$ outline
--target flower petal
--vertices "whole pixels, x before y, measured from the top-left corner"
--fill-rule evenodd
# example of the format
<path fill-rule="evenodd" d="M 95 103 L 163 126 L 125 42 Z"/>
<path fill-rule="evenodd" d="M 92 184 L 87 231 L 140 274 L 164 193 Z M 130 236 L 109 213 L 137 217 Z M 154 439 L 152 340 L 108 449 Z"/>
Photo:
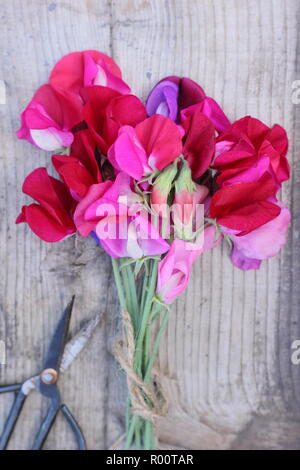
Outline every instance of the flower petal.
<path fill-rule="evenodd" d="M 162 170 L 169 164 L 175 160 L 182 152 L 181 134 L 174 122 L 170 119 L 160 115 L 153 115 L 136 126 L 135 130 L 138 138 L 141 144 L 147 153 L 149 166 L 154 170 Z"/>

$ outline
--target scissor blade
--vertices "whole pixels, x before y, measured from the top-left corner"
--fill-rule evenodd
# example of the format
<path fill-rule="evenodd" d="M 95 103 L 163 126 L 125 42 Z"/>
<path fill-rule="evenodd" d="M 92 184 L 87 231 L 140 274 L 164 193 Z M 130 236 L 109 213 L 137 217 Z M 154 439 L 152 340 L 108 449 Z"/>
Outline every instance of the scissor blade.
<path fill-rule="evenodd" d="M 89 341 L 93 333 L 100 321 L 102 316 L 98 313 L 95 317 L 88 321 L 74 337 L 67 343 L 65 347 L 60 365 L 60 368 L 59 372 L 61 373 L 65 372 L 85 347 Z"/>
<path fill-rule="evenodd" d="M 68 332 L 70 320 L 74 302 L 75 296 L 73 296 L 71 300 L 65 309 L 53 335 L 44 364 L 44 369 L 50 368 L 58 371 Z"/>

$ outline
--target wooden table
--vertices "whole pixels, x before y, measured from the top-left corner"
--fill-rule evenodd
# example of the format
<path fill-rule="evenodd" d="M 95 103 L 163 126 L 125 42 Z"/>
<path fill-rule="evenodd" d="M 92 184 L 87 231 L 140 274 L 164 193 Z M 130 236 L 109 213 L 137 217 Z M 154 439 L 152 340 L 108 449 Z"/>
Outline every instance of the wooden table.
<path fill-rule="evenodd" d="M 241 272 L 230 264 L 226 243 L 205 255 L 196 263 L 188 290 L 175 305 L 166 337 L 161 347 L 159 363 L 163 386 L 170 403 L 169 416 L 157 425 L 163 448 L 222 449 L 283 449 L 300 448 L 300 367 L 291 363 L 291 343 L 300 337 L 300 217 L 300 105 L 292 102 L 292 83 L 300 77 L 300 3 L 296 0 L 112 0 L 0 0 L 1 31 L 0 79 L 6 84 L 6 104 L 0 104 L 1 122 L 0 135 L 1 215 L 0 338 L 6 342 L 7 365 L 0 366 L 0 383 L 20 381 L 39 369 L 51 333 L 63 308 L 74 292 L 77 296 L 71 331 L 76 332 L 85 319 L 100 311 L 103 319 L 89 346 L 63 378 L 60 385 L 63 396 L 82 425 L 90 449 L 106 449 L 122 434 L 126 389 L 125 378 L 110 352 L 119 323 L 118 306 L 109 257 L 91 241 L 73 237 L 61 243 L 49 244 L 40 241 L 25 225 L 15 226 L 14 219 L 27 198 L 21 192 L 22 181 L 30 171 L 39 166 L 50 167 L 50 155 L 16 139 L 14 134 L 19 125 L 19 115 L 38 86 L 46 81 L 52 66 L 62 55 L 75 50 L 98 49 L 111 55 L 119 64 L 134 93 L 144 98 L 157 80 L 169 74 L 188 76 L 198 81 L 223 107 L 232 121 L 249 113 L 270 125 L 277 122 L 286 127 L 290 140 L 289 159 L 293 168 L 292 180 L 284 186 L 282 198 L 289 203 L 294 215 L 287 245 L 279 257 L 264 263 L 260 271 Z M 10 447 L 25 449 L 45 410 L 35 395 L 27 405 Z M 74 442 L 63 420 L 59 419 L 45 446 L 49 449 L 74 448 Z M 2 423 L 12 397 L 0 397 L 0 423 Z"/>

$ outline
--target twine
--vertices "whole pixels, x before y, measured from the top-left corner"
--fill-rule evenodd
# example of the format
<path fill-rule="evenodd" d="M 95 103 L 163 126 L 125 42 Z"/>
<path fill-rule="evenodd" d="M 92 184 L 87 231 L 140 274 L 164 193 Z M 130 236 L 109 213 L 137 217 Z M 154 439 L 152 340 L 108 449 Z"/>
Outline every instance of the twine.
<path fill-rule="evenodd" d="M 154 387 L 153 380 L 150 384 L 146 384 L 140 376 L 136 372 L 134 368 L 135 342 L 134 331 L 131 318 L 127 310 L 121 311 L 124 328 L 124 340 L 118 340 L 115 344 L 113 349 L 115 357 L 118 361 L 125 372 L 127 376 L 127 381 L 131 402 L 132 413 L 150 421 L 153 423 L 155 419 L 166 415 L 168 406 L 167 407 L 167 402 L 161 391 L 159 384 L 156 382 Z"/>

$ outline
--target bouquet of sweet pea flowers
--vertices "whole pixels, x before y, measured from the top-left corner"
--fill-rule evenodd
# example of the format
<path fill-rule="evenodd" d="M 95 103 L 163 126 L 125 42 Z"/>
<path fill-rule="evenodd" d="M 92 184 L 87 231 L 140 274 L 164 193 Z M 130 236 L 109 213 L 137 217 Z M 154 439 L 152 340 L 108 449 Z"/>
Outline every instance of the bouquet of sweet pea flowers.
<path fill-rule="evenodd" d="M 97 51 L 90 50 L 66 55 L 54 66 L 48 83 L 38 89 L 21 116 L 21 126 L 16 136 L 52 154 L 52 163 L 58 178 L 51 177 L 45 168 L 38 168 L 28 175 L 23 184 L 23 191 L 37 202 L 24 206 L 16 222 L 26 222 L 37 236 L 47 242 L 58 242 L 78 232 L 83 237 L 92 237 L 111 257 L 123 324 L 123 337 L 115 343 L 115 354 L 126 374 L 129 392 L 124 448 L 155 449 L 155 419 L 165 414 L 167 406 L 154 367 L 159 345 L 170 316 L 170 305 L 187 286 L 192 265 L 203 252 L 212 249 L 224 240 L 228 243 L 233 264 L 243 270 L 258 269 L 264 259 L 275 256 L 284 244 L 290 219 L 289 210 L 276 198 L 282 183 L 289 178 L 289 165 L 287 159 L 288 142 L 285 130 L 277 124 L 269 127 L 257 119 L 247 115 L 232 124 L 215 100 L 207 96 L 201 87 L 191 79 L 172 76 L 163 79 L 152 89 L 145 104 L 130 92 L 129 86 L 123 81 L 120 69 L 110 57 Z"/>

